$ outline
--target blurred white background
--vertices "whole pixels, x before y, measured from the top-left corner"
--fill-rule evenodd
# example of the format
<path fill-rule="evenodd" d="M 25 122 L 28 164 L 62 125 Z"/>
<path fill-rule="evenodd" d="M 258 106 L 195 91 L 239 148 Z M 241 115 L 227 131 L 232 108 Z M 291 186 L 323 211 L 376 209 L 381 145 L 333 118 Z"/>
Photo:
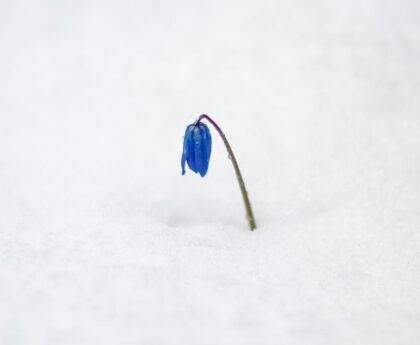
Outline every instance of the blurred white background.
<path fill-rule="evenodd" d="M 351 0 L 235 1 L 0 1 L 0 344 L 348 344 L 418 344 L 420 333 L 420 5 L 418 1 Z M 203 179 L 189 171 L 182 177 L 180 163 L 184 129 L 202 113 L 210 114 L 222 127 L 231 142 L 245 178 L 259 226 L 255 234 L 248 231 L 243 206 L 231 164 L 220 139 L 213 130 L 213 151 L 208 175 Z"/>

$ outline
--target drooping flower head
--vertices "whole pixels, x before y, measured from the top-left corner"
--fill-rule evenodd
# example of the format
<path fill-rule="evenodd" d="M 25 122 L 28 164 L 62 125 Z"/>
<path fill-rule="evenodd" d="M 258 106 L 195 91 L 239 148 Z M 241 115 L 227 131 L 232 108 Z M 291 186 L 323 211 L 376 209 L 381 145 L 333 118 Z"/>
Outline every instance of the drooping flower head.
<path fill-rule="evenodd" d="M 189 168 L 196 173 L 199 173 L 203 178 L 206 174 L 208 169 L 210 159 L 212 142 L 209 128 L 203 122 L 195 122 L 187 127 L 184 138 L 182 158 L 181 160 L 182 172 L 183 176 L 185 173 L 185 163 L 187 163 Z"/>

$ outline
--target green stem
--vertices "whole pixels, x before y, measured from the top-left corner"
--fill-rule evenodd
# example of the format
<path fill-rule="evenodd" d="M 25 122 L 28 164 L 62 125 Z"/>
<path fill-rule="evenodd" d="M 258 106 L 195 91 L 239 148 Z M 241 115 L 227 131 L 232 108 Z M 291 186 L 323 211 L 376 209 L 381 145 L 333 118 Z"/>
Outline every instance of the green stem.
<path fill-rule="evenodd" d="M 206 114 L 201 114 L 197 121 L 197 125 L 202 119 L 205 119 L 211 123 L 220 135 L 227 149 L 229 158 L 232 162 L 235 172 L 239 185 L 245 206 L 248 221 L 251 232 L 256 229 L 256 224 L 251 205 L 245 185 L 236 159 L 234 154 L 228 141 L 225 135 L 219 126 Z"/>

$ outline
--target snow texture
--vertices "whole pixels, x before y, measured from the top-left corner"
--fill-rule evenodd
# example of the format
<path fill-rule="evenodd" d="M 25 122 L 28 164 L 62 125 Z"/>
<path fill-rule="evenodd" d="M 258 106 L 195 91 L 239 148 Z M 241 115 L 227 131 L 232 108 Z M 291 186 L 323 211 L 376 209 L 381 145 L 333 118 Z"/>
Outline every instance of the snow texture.
<path fill-rule="evenodd" d="M 223 344 L 294 345 L 299 344 L 418 345 L 420 336 L 420 5 L 418 0 L 169 1 L 163 0 L 116 1 L 0 1 L 0 345 L 79 344 Z M 238 186 L 222 141 L 213 130 L 213 151 L 208 174 L 204 179 L 190 171 L 182 177 L 180 163 L 184 128 L 202 113 L 210 114 L 222 127 L 231 142 L 244 175 L 259 226 L 256 232 L 249 232 Z"/>

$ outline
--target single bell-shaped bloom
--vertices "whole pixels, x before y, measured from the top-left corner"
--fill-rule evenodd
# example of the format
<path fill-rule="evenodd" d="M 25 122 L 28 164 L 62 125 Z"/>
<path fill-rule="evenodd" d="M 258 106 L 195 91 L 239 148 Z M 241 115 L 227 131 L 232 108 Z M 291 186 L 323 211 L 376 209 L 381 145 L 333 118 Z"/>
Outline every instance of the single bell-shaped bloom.
<path fill-rule="evenodd" d="M 185 163 L 187 163 L 190 169 L 196 173 L 199 173 L 203 178 L 206 174 L 208 169 L 210 159 L 212 142 L 209 128 L 204 123 L 198 122 L 200 123 L 195 123 L 188 126 L 185 132 L 182 157 L 181 162 L 183 176 L 185 173 Z"/>

